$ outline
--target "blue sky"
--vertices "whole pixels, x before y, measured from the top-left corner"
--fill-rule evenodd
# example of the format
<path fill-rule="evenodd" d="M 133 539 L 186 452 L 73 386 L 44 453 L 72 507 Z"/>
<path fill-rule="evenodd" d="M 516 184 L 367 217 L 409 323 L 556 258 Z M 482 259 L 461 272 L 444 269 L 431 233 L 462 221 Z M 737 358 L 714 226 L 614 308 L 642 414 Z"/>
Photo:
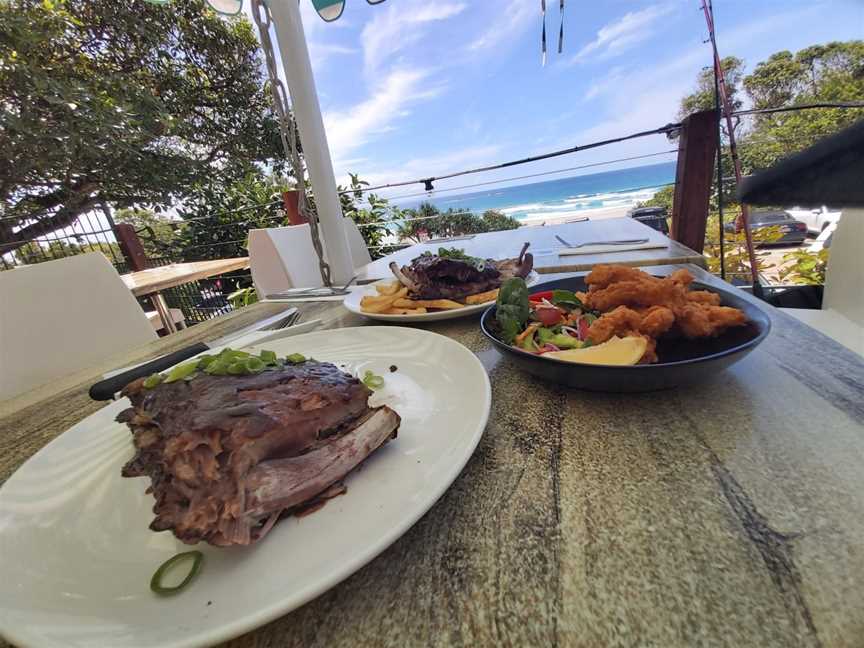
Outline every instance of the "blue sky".
<path fill-rule="evenodd" d="M 547 0 L 547 35 L 550 49 L 546 66 L 541 68 L 539 0 L 390 0 L 374 7 L 361 0 L 347 0 L 344 16 L 335 23 L 322 23 L 306 0 L 300 2 L 337 179 L 344 179 L 350 170 L 375 183 L 426 176 L 511 159 L 659 126 L 674 120 L 680 97 L 693 88 L 697 72 L 712 61 L 699 0 L 656 2 L 609 0 L 602 2 L 566 1 L 564 53 L 557 55 L 558 2 Z M 860 1 L 714 0 L 720 54 L 742 57 L 750 68 L 773 52 L 834 40 L 864 38 L 864 4 Z M 472 178 L 477 181 L 506 177 L 671 149 L 665 138 L 657 136 Z M 466 184 L 465 178 L 437 185 Z M 667 155 L 640 163 L 675 159 Z M 631 162 L 607 168 L 632 166 L 641 162 Z"/>

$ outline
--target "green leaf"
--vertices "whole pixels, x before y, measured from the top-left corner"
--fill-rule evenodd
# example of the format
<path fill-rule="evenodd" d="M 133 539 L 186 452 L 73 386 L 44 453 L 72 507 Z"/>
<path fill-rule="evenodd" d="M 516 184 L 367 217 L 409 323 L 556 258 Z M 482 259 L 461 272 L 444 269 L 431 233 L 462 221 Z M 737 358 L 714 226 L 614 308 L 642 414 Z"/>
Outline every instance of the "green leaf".
<path fill-rule="evenodd" d="M 502 331 L 502 339 L 508 344 L 512 344 L 515 337 L 524 329 L 528 319 L 530 310 L 527 285 L 521 277 L 514 277 L 502 283 L 496 302 L 496 319 Z"/>

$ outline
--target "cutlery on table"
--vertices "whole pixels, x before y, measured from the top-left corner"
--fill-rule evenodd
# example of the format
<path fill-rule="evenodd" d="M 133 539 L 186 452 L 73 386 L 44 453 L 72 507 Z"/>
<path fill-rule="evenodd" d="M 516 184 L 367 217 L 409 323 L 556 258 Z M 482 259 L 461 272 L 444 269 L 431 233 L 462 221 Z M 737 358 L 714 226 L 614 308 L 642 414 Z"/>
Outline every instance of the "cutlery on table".
<path fill-rule="evenodd" d="M 324 297 L 344 295 L 349 293 L 348 287 L 357 280 L 358 275 L 354 275 L 342 288 L 331 287 L 299 288 L 288 289 L 277 293 L 273 293 L 265 295 L 265 299 L 282 299 L 316 297 Z"/>
<path fill-rule="evenodd" d="M 112 400 L 116 393 L 132 381 L 167 369 L 183 361 L 205 352 L 239 341 L 241 347 L 309 332 L 322 324 L 322 320 L 314 320 L 300 324 L 295 324 L 300 315 L 295 307 L 278 315 L 241 330 L 206 343 L 199 342 L 155 359 L 108 376 L 90 387 L 89 394 L 93 400 Z"/>
<path fill-rule="evenodd" d="M 600 241 L 594 241 L 572 244 L 557 235 L 554 237 L 566 247 L 572 249 L 576 249 L 584 247 L 592 246 L 611 245 L 615 246 L 620 245 L 635 245 L 648 243 L 649 239 L 645 238 L 639 239 Z"/>

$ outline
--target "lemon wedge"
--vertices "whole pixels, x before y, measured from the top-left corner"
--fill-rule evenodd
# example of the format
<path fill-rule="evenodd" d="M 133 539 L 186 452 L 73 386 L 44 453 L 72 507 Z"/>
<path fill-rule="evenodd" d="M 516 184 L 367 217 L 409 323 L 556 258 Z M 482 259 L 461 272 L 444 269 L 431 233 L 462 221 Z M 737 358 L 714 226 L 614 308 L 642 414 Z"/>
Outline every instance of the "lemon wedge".
<path fill-rule="evenodd" d="M 594 346 L 545 353 L 541 356 L 570 362 L 588 364 L 617 365 L 632 365 L 637 364 L 644 354 L 647 347 L 647 340 L 642 337 L 622 337 L 614 336 L 604 343 Z"/>

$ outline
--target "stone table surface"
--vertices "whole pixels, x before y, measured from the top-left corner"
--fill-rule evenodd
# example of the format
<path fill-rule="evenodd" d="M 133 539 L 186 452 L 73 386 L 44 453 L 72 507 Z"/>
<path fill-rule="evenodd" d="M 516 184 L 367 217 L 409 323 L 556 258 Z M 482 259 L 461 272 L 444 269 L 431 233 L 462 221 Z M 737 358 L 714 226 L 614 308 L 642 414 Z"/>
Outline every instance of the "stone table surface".
<path fill-rule="evenodd" d="M 389 549 L 336 587 L 286 616 L 225 644 L 232 648 L 386 646 L 747 646 L 864 646 L 864 360 L 782 312 L 763 305 L 774 323 L 770 337 L 749 356 L 707 382 L 664 392 L 620 396 L 556 388 L 520 372 L 485 341 L 475 317 L 423 326 L 459 341 L 476 353 L 489 371 L 493 392 L 492 414 L 483 439 L 459 478 L 433 508 Z M 102 405 L 87 400 L 86 388 L 106 365 L 4 404 L 0 412 L 0 481 L 51 439 Z M 259 304 L 217 321 L 185 330 L 114 360 L 116 366 L 240 328 L 287 305 Z M 299 304 L 306 319 L 321 317 L 327 327 L 363 325 L 364 321 L 331 302 Z M 688 266 L 700 281 L 721 285 L 699 268 Z"/>

